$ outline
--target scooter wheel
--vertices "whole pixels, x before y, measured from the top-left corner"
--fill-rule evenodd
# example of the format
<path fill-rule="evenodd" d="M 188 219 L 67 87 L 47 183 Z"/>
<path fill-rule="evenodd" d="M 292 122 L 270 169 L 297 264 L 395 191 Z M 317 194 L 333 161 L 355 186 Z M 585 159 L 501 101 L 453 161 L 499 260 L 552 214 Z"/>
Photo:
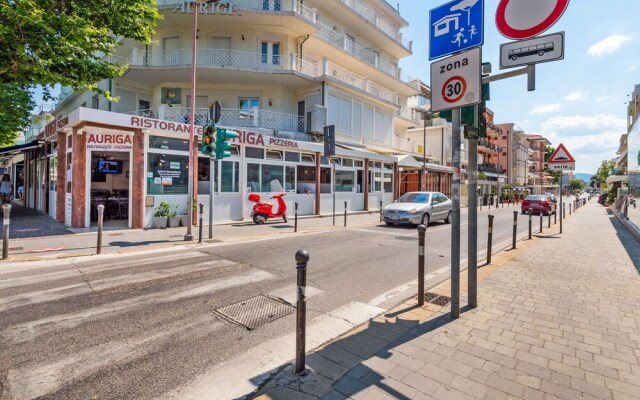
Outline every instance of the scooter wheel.
<path fill-rule="evenodd" d="M 260 214 L 256 214 L 254 215 L 253 216 L 253 222 L 256 224 L 264 224 L 266 221 L 266 219 L 264 215 Z"/>
<path fill-rule="evenodd" d="M 288 218 L 286 214 L 284 214 L 282 218 L 283 218 L 284 222 L 286 223 L 288 222 Z"/>

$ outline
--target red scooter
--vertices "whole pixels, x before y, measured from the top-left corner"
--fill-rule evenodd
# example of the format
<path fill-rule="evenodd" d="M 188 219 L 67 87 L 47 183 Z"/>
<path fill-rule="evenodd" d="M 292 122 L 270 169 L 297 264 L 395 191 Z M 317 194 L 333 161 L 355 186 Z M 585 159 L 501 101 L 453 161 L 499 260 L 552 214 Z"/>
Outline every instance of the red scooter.
<path fill-rule="evenodd" d="M 284 192 L 272 196 L 271 199 L 276 199 L 277 203 L 277 211 L 274 212 L 272 203 L 262 202 L 259 194 L 255 193 L 249 193 L 248 200 L 256 203 L 253 207 L 251 215 L 254 223 L 257 224 L 263 224 L 270 218 L 282 218 L 285 223 L 288 221 L 286 213 L 287 209 L 286 204 L 283 199 Z"/>

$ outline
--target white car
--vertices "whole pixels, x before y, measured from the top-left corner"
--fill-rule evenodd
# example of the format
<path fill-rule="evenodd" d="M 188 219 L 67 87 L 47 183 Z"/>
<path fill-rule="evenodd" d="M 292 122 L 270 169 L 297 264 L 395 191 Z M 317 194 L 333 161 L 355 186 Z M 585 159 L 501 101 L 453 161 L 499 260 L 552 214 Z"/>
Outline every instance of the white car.
<path fill-rule="evenodd" d="M 385 207 L 383 211 L 383 220 L 387 225 L 400 224 L 423 224 L 427 227 L 430 222 L 443 220 L 447 224 L 451 222 L 451 215 L 452 203 L 450 199 L 440 192 L 409 192 L 402 195 L 399 199 Z"/>

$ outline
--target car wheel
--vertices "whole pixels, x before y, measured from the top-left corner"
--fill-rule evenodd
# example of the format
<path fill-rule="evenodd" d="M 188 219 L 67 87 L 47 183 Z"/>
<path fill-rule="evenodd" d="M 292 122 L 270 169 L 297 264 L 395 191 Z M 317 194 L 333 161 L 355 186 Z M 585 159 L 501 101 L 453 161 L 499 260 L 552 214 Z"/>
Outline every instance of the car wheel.
<path fill-rule="evenodd" d="M 451 222 L 451 213 L 450 211 L 447 215 L 447 216 L 444 220 L 444 221 L 446 224 L 450 224 Z"/>
<path fill-rule="evenodd" d="M 425 213 L 422 218 L 421 224 L 428 226 L 430 221 L 430 217 L 429 215 Z"/>

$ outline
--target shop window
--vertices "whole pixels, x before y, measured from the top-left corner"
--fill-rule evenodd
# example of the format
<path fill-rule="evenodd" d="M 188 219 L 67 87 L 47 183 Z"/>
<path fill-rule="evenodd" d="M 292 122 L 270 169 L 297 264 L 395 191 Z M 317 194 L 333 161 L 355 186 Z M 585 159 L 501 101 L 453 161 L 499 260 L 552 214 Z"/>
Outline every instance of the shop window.
<path fill-rule="evenodd" d="M 67 193 L 71 193 L 72 187 L 72 181 L 73 177 L 72 172 L 72 159 L 71 155 L 67 152 L 67 158 L 66 163 L 67 161 L 66 169 L 67 179 L 65 192 Z"/>
<path fill-rule="evenodd" d="M 384 169 L 387 170 L 393 170 L 393 164 L 387 163 L 384 164 Z"/>
<path fill-rule="evenodd" d="M 286 166 L 285 169 L 285 191 L 290 192 L 295 192 L 296 190 L 296 167 L 294 166 Z"/>
<path fill-rule="evenodd" d="M 370 174 L 370 181 L 369 192 L 380 192 L 382 189 L 382 174 L 381 172 L 377 172 L 371 171 Z"/>
<path fill-rule="evenodd" d="M 261 164 L 247 163 L 247 184 L 251 192 L 274 192 L 279 190 L 278 185 L 283 188 L 284 178 L 284 167 L 280 165 Z"/>
<path fill-rule="evenodd" d="M 294 162 L 300 162 L 300 153 L 294 152 L 285 152 L 285 161 Z"/>
<path fill-rule="evenodd" d="M 302 153 L 301 156 L 301 162 L 306 163 L 311 163 L 315 164 L 315 156 L 312 154 L 308 154 Z"/>
<path fill-rule="evenodd" d="M 337 166 L 341 166 L 342 164 L 341 162 L 341 158 L 337 157 L 332 157 L 331 160 L 331 162 L 336 164 Z"/>
<path fill-rule="evenodd" d="M 335 177 L 335 192 L 354 192 L 355 176 L 355 171 L 348 171 L 336 170 Z"/>
<path fill-rule="evenodd" d="M 320 193 L 331 193 L 331 184 L 332 168 L 321 168 L 320 173 Z"/>
<path fill-rule="evenodd" d="M 176 151 L 189 151 L 189 140 L 185 138 L 175 138 L 159 136 L 149 136 L 149 148 L 152 149 L 175 150 Z"/>
<path fill-rule="evenodd" d="M 389 193 L 393 192 L 393 174 L 387 173 L 385 173 L 384 176 L 384 183 L 383 181 L 384 192 Z"/>
<path fill-rule="evenodd" d="M 308 194 L 316 192 L 316 172 L 315 167 L 309 166 L 297 166 L 297 170 L 296 193 L 306 193 Z"/>
<path fill-rule="evenodd" d="M 245 147 L 245 157 L 249 158 L 262 159 L 264 158 L 264 149 L 252 147 Z"/>
<path fill-rule="evenodd" d="M 148 160 L 147 179 L 148 187 L 147 194 L 151 195 L 172 194 L 187 194 L 188 190 L 188 156 L 184 155 L 180 155 L 156 153 L 148 153 Z"/>
<path fill-rule="evenodd" d="M 353 167 L 354 165 L 354 161 L 353 159 L 343 158 L 342 161 L 342 165 L 345 167 Z"/>
<path fill-rule="evenodd" d="M 67 145 L 67 149 L 71 149 L 73 145 L 73 135 L 71 134 L 69 135 L 67 135 L 66 141 Z"/>
<path fill-rule="evenodd" d="M 266 150 L 266 159 L 278 160 L 282 160 L 283 156 L 282 151 L 272 150 Z"/>
<path fill-rule="evenodd" d="M 220 178 L 221 182 L 221 192 L 226 193 L 235 193 L 239 192 L 240 184 L 239 175 L 240 177 L 239 168 L 239 162 L 235 161 L 221 161 L 221 174 Z"/>
<path fill-rule="evenodd" d="M 359 168 L 363 168 L 364 166 L 364 161 L 360 160 L 354 160 L 354 167 Z"/>

